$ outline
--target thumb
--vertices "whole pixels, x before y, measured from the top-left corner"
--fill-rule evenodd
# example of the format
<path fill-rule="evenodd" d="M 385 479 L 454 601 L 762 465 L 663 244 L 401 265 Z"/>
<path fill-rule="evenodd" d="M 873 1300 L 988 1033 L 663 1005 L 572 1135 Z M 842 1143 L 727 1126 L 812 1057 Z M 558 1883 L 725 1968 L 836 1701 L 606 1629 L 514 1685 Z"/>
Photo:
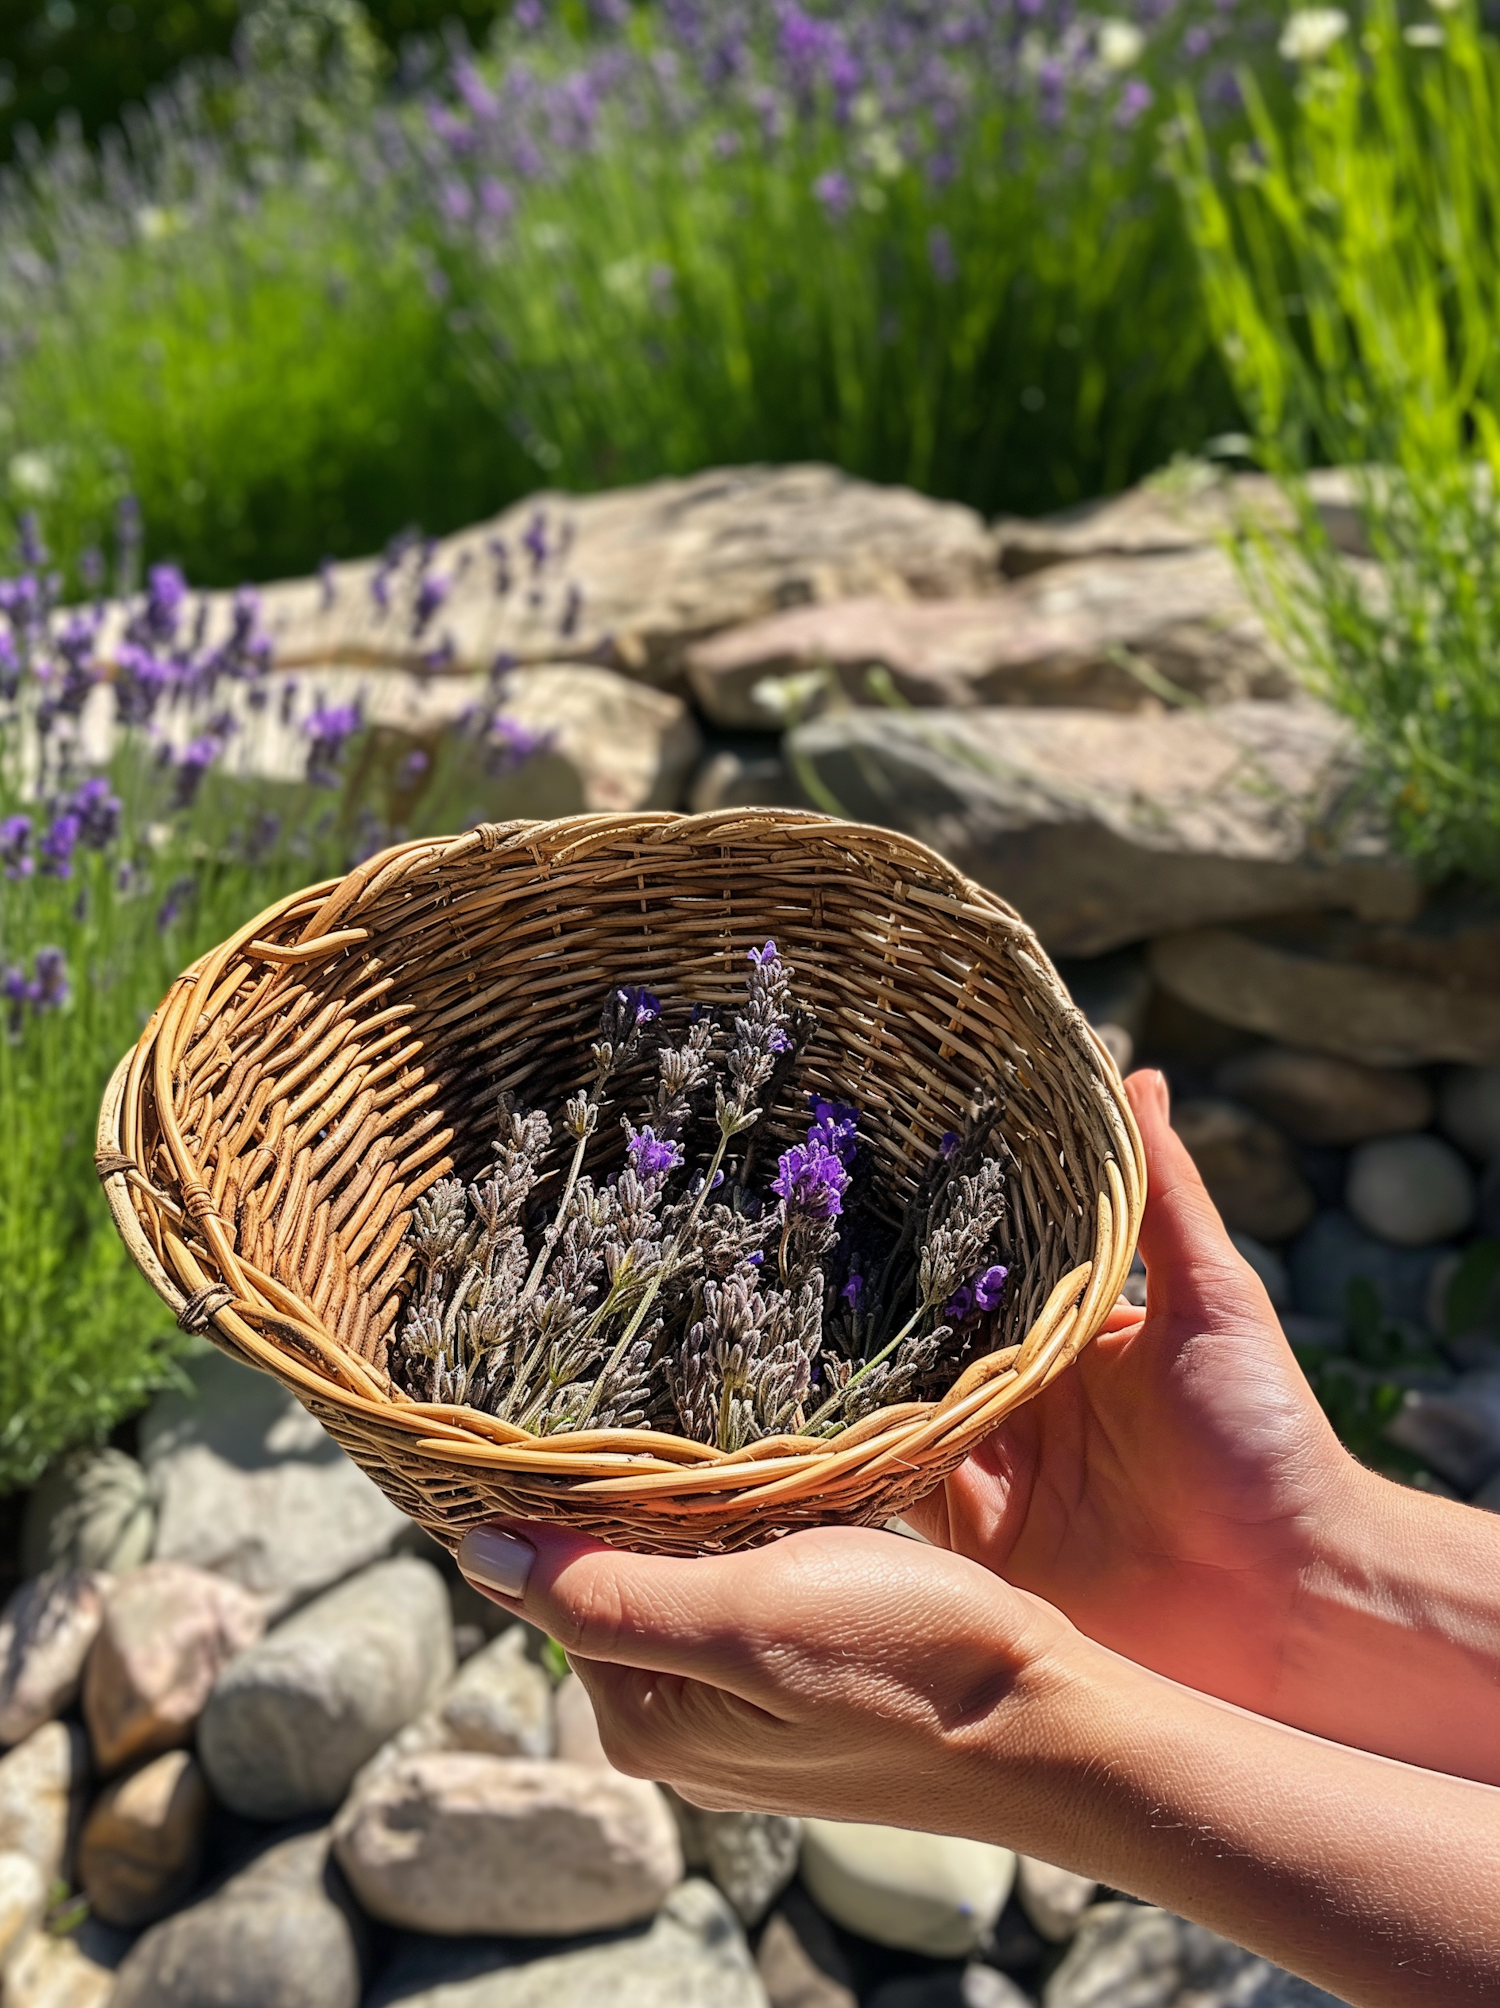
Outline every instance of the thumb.
<path fill-rule="evenodd" d="M 676 1558 L 617 1549 L 583 1534 L 547 1522 L 511 1526 L 489 1525 L 471 1529 L 460 1542 L 456 1559 L 468 1582 L 483 1594 L 544 1631 L 574 1657 L 699 1678 L 739 1691 L 747 1668 L 745 1642 L 756 1600 L 745 1595 L 748 1584 L 727 1579 L 754 1574 L 753 1556 Z"/>
<path fill-rule="evenodd" d="M 1275 1317 L 1262 1283 L 1235 1248 L 1193 1160 L 1170 1122 L 1170 1096 L 1165 1078 L 1158 1070 L 1139 1070 L 1124 1083 L 1141 1134 L 1147 1165 L 1147 1196 L 1138 1245 L 1148 1273 L 1148 1316 L 1190 1321 L 1203 1330 L 1228 1318 L 1256 1315 Z"/>

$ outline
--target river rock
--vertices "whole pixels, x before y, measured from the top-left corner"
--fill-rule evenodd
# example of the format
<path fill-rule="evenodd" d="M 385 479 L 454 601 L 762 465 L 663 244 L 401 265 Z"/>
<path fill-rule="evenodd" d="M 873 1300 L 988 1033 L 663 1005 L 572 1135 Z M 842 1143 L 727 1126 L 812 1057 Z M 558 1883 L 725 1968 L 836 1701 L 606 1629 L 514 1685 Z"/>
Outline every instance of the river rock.
<path fill-rule="evenodd" d="M 765 1923 L 756 1950 L 757 1967 L 772 2008 L 859 2008 L 853 1972 L 831 1925 L 798 1885 L 787 1890 Z"/>
<path fill-rule="evenodd" d="M 1275 1041 L 1383 1068 L 1413 1067 L 1440 1061 L 1490 1064 L 1500 1060 L 1500 916 L 1459 903 L 1435 899 L 1412 921 L 1290 912 L 1275 920 L 1247 921 L 1231 926 L 1199 926 L 1154 940 L 1148 953 L 1152 974 L 1165 990 L 1213 1019 Z"/>
<path fill-rule="evenodd" d="M 1487 1162 L 1500 1158 L 1500 1066 L 1453 1068 L 1444 1078 L 1439 1095 L 1439 1124 L 1444 1134 L 1472 1157 Z"/>
<path fill-rule="evenodd" d="M 1475 1183 L 1461 1155 L 1441 1138 L 1424 1134 L 1373 1140 L 1358 1147 L 1350 1157 L 1345 1195 L 1346 1208 L 1358 1225 L 1383 1240 L 1402 1247 L 1422 1247 L 1459 1236 L 1473 1220 L 1476 1202 Z"/>
<path fill-rule="evenodd" d="M 107 1785 L 91 1807 L 79 1840 L 77 1873 L 94 1915 L 117 1927 L 135 1930 L 165 1914 L 187 1897 L 198 1875 L 209 1811 L 208 1791 L 199 1764 L 188 1751 L 172 1750 Z"/>
<path fill-rule="evenodd" d="M 554 1753 L 552 1682 L 542 1667 L 528 1657 L 529 1627 L 516 1622 L 465 1658 L 451 1683 L 428 1708 L 403 1728 L 369 1761 L 373 1767 L 425 1750 L 466 1749 L 504 1756 L 549 1757 Z"/>
<path fill-rule="evenodd" d="M 1162 2008 L 1345 2008 L 1336 1998 L 1198 1925 L 1149 1906 L 1111 1901 L 1088 1911 L 1064 1958 L 1042 1992 L 1046 2008 Z"/>
<path fill-rule="evenodd" d="M 43 1723 L 67 1711 L 78 1696 L 85 1660 L 100 1627 L 108 1578 L 95 1571 L 79 1570 L 46 1576 L 20 1585 L 0 1614 L 0 1744 L 18 1743 Z"/>
<path fill-rule="evenodd" d="M 1094 1880 L 1023 1855 L 1017 1860 L 1017 1896 L 1026 1917 L 1041 1937 L 1052 1943 L 1065 1943 L 1072 1937 L 1084 1913 L 1094 1901 L 1098 1886 Z"/>
<path fill-rule="evenodd" d="M 1348 729 L 1327 710 L 1304 703 L 1245 702 L 1158 717 L 1019 707 L 909 712 L 854 710 L 814 719 L 789 734 L 789 758 L 820 807 L 907 831 L 1019 907 L 1053 953 L 1085 956 L 1183 927 L 1208 928 L 1229 918 L 1327 908 L 1406 915 L 1416 908 L 1417 883 L 1357 795 L 1358 753 Z"/>
<path fill-rule="evenodd" d="M 364 2008 L 597 2008 L 602 2001 L 616 2008 L 768 2008 L 766 1995 L 740 1930 L 722 1896 L 707 1883 L 694 1880 L 671 1891 L 649 1930 L 566 1948 L 521 1963 L 503 1946 L 492 1944 L 486 1968 L 482 1948 L 456 1943 L 450 1950 L 431 1942 L 402 1949 L 369 1996 Z"/>
<path fill-rule="evenodd" d="M 1345 1147 L 1374 1138 L 1425 1129 L 1433 1117 L 1433 1096 L 1425 1079 L 1413 1072 L 1370 1066 L 1286 1046 L 1268 1045 L 1230 1058 L 1218 1068 L 1214 1083 L 1220 1092 L 1249 1106 L 1304 1143 Z"/>
<path fill-rule="evenodd" d="M 122 1962 L 110 2008 L 297 2008 L 359 2008 L 365 1931 L 331 1860 L 326 1831 L 300 1835 L 273 1845 L 203 1901 L 158 1923 L 141 1937 Z"/>
<path fill-rule="evenodd" d="M 604 1751 L 591 1698 L 578 1675 L 570 1671 L 557 1689 L 555 1703 L 556 1756 L 572 1764 L 613 1769 Z"/>
<path fill-rule="evenodd" d="M 94 1956 L 92 1937 L 85 1932 L 61 1937 L 40 1931 L 24 1943 L 5 1973 L 4 2008 L 103 2008 L 114 2003 L 115 1971 L 110 1963 Z"/>
<path fill-rule="evenodd" d="M 806 806 L 803 793 L 779 752 L 724 747 L 708 756 L 692 778 L 687 805 L 694 814 L 748 806 Z"/>
<path fill-rule="evenodd" d="M 705 1868 L 746 1926 L 757 1924 L 797 1872 L 802 1829 L 800 1820 L 781 1815 L 748 1811 L 708 1811 L 692 1806 L 672 1792 L 667 1798 L 677 1821 L 686 1865 Z"/>
<path fill-rule="evenodd" d="M 1282 1257 L 1255 1237 L 1235 1230 L 1229 1237 L 1237 1251 L 1255 1272 L 1266 1291 L 1273 1308 L 1279 1312 L 1288 1312 L 1292 1300 L 1290 1278 Z"/>
<path fill-rule="evenodd" d="M 1446 1391 L 1409 1389 L 1403 1397 L 1403 1406 L 1385 1430 L 1387 1440 L 1415 1454 L 1464 1494 L 1474 1492 L 1500 1471 L 1500 1372 L 1482 1369 L 1461 1375 L 1457 1385 Z"/>
<path fill-rule="evenodd" d="M 158 1509 L 154 1557 L 213 1572 L 258 1593 L 272 1616 L 342 1579 L 389 1551 L 411 1524 L 290 1394 L 273 1379 L 212 1350 L 184 1362 L 190 1389 L 173 1388 L 157 1396 L 140 1423 L 142 1454 Z"/>
<path fill-rule="evenodd" d="M 46 1908 L 48 1887 L 41 1868 L 30 1856 L 15 1850 L 0 1851 L 0 1976 L 28 1935 L 39 1926 Z"/>
<path fill-rule="evenodd" d="M 1439 1248 L 1401 1249 L 1365 1233 L 1344 1211 L 1324 1211 L 1287 1252 L 1287 1264 L 1296 1311 L 1313 1318 L 1343 1322 L 1347 1313 L 1349 1284 L 1357 1278 L 1371 1283 L 1388 1318 L 1423 1324 L 1434 1267 L 1446 1251 Z"/>
<path fill-rule="evenodd" d="M 952 1967 L 885 1980 L 867 1997 L 866 2008 L 1032 2008 L 1033 1998 L 1006 1974 L 989 1965 L 974 1962 L 962 1968 Z"/>
<path fill-rule="evenodd" d="M 1219 549 L 1204 548 L 1125 560 L 1099 556 L 1065 563 L 979 598 L 903 602 L 871 597 L 782 612 L 713 637 L 687 653 L 689 681 L 705 715 L 722 726 L 746 728 L 781 722 L 777 684 L 817 674 L 857 702 L 879 702 L 889 694 L 916 706 L 1041 705 L 1161 712 L 1164 695 L 1212 702 L 1293 697 L 1297 683 L 1247 599 L 1231 559 Z"/>
<path fill-rule="evenodd" d="M 340 1811 L 334 1829 L 336 1854 L 359 1900 L 371 1915 L 397 1926 L 449 1934 L 488 1932 L 550 1936 L 620 1927 L 652 1915 L 684 1872 L 675 1823 L 656 1786 L 602 1769 L 457 1751 L 424 1752 L 369 1769 Z"/>
<path fill-rule="evenodd" d="M 146 1474 L 138 1461 L 116 1448 L 104 1447 L 71 1451 L 51 1464 L 27 1500 L 22 1533 L 22 1567 L 28 1578 L 52 1571 L 98 1571 L 123 1574 L 145 1562 L 151 1553 L 154 1519 Z"/>
<path fill-rule="evenodd" d="M 1266 1242 L 1283 1242 L 1307 1227 L 1315 1212 L 1315 1198 L 1298 1168 L 1290 1147 L 1279 1131 L 1247 1109 L 1226 1100 L 1203 1098 L 1182 1101 L 1173 1108 L 1172 1123 L 1188 1150 L 1227 1226 Z"/>
<path fill-rule="evenodd" d="M 996 524 L 1001 572 L 1013 578 L 1084 557 L 1147 557 L 1217 545 L 1249 520 L 1261 530 L 1294 530 L 1297 521 L 1275 481 L 1264 475 L 1232 475 L 1209 462 L 1178 462 L 1133 488 L 1037 518 L 1000 517 Z M 1356 476 L 1348 469 L 1318 469 L 1305 476 L 1308 495 L 1334 548 L 1356 558 L 1369 555 Z"/>
<path fill-rule="evenodd" d="M 455 1671 L 451 1622 L 444 1580 L 430 1564 L 409 1556 L 376 1564 L 302 1608 L 227 1666 L 214 1685 L 199 1728 L 198 1752 L 215 1797 L 244 1817 L 265 1820 L 288 1819 L 337 1807 L 357 1772 L 385 1741 L 428 1706 Z"/>
<path fill-rule="evenodd" d="M 811 1896 L 835 1922 L 876 1942 L 941 1958 L 961 1958 L 981 1948 L 1015 1882 L 1015 1856 L 1008 1850 L 972 1840 L 861 1824 L 812 1819 L 804 1823 L 801 1876 Z"/>
<path fill-rule="evenodd" d="M 68 1874 L 73 1840 L 89 1775 L 87 1746 L 82 1732 L 74 1723 L 48 1722 L 0 1758 L 0 1853 L 21 1853 L 38 1866 L 48 1887 Z"/>
<path fill-rule="evenodd" d="M 85 1666 L 82 1708 L 98 1766 L 106 1774 L 127 1763 L 188 1742 L 219 1671 L 262 1634 L 265 1619 L 262 1601 L 233 1582 L 174 1561 L 157 1561 L 118 1580 L 106 1598 L 102 1624 Z"/>

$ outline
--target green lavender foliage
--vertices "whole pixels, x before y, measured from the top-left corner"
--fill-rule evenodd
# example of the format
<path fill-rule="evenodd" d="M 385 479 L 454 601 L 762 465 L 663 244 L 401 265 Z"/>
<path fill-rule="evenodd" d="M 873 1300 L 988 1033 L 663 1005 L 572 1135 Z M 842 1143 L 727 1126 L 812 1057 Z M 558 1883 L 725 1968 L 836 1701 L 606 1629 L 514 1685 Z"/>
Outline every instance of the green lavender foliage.
<path fill-rule="evenodd" d="M 1246 545 L 1247 571 L 1263 607 L 1318 689 L 1354 723 L 1372 786 L 1407 853 L 1433 878 L 1454 874 L 1500 883 L 1500 525 L 1495 506 L 1500 449 L 1500 50 L 1467 3 L 1402 24 L 1392 0 L 1373 0 L 1353 29 L 1305 65 L 1292 108 L 1279 118 L 1245 79 L 1253 141 L 1218 159 L 1185 100 L 1172 156 L 1216 337 L 1266 464 L 1282 476 L 1301 523 L 1296 550 L 1259 536 Z M 1297 476 L 1322 459 L 1354 466 L 1370 550 L 1385 572 L 1377 588 L 1334 553 Z"/>
<path fill-rule="evenodd" d="M 80 851 L 71 878 L 0 882 L 0 954 L 23 966 L 39 944 L 64 950 L 71 992 L 63 1007 L 0 1024 L 0 1490 L 34 1480 L 51 1455 L 76 1443 L 100 1439 L 168 1377 L 181 1340 L 166 1309 L 138 1274 L 112 1226 L 92 1161 L 99 1105 L 109 1074 L 181 967 L 278 895 L 317 875 L 330 859 L 306 839 L 252 864 L 236 857 L 195 819 L 178 826 L 147 856 L 136 855 L 128 891 L 121 891 L 119 855 Z"/>

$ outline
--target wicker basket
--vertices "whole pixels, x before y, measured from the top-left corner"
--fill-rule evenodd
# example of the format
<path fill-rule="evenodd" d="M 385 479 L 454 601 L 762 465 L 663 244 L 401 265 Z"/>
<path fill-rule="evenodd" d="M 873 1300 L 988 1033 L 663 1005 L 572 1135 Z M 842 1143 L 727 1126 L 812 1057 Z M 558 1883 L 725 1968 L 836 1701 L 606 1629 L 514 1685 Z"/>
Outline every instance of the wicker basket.
<path fill-rule="evenodd" d="M 732 811 L 692 817 L 648 813 L 481 827 L 455 839 L 406 843 L 269 909 L 181 976 L 111 1080 L 100 1118 L 98 1166 L 130 1254 L 183 1324 L 283 1382 L 400 1507 L 451 1548 L 469 1526 L 494 1517 L 561 1519 L 624 1545 L 676 1553 L 736 1548 L 815 1522 L 882 1522 L 931 1489 L 1001 1419 L 1070 1364 L 1112 1307 L 1131 1260 L 1145 1187 L 1140 1141 L 1114 1067 L 1018 915 L 923 847 L 894 833 L 791 811 Z M 1013 1275 L 994 1352 L 968 1368 L 942 1401 L 889 1406 L 829 1441 L 784 1436 L 729 1455 L 661 1432 L 611 1430 L 539 1438 L 475 1410 L 414 1402 L 385 1373 L 386 1340 L 401 1311 L 406 1228 L 414 1199 L 450 1170 L 473 1177 L 488 1153 L 498 1090 L 550 1108 L 573 1084 L 606 987 L 644 981 L 667 997 L 726 1003 L 741 993 L 746 949 L 771 934 L 795 967 L 797 993 L 820 1017 L 804 1075 L 809 1086 L 856 1104 L 888 1189 L 905 1194 L 979 1088 L 1003 1089 L 1002 1128 L 1015 1159 L 1005 1254 Z"/>

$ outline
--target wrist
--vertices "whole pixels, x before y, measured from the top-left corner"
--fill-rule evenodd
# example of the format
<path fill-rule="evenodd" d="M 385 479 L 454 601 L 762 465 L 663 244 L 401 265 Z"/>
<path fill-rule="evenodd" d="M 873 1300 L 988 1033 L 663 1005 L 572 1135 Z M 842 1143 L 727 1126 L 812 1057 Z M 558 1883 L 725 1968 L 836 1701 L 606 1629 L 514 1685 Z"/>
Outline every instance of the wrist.
<path fill-rule="evenodd" d="M 1266 1712 L 1312 1733 L 1426 1768 L 1500 1784 L 1500 1518 L 1396 1484 L 1350 1459 L 1299 1582 L 1279 1659 L 1278 1678 Z"/>

